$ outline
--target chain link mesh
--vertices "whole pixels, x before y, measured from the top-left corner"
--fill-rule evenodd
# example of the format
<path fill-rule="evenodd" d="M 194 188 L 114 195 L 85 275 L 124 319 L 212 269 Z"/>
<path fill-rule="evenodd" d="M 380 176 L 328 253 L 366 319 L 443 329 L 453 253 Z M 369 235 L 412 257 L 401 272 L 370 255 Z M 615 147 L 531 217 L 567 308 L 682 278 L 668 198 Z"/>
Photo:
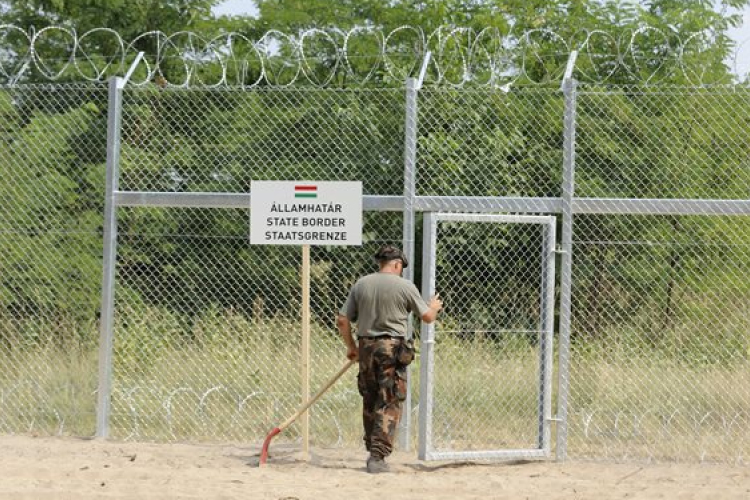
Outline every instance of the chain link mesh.
<path fill-rule="evenodd" d="M 750 393 L 747 388 L 750 353 L 747 274 L 750 269 L 750 227 L 746 216 L 646 215 L 657 203 L 641 207 L 642 215 L 576 215 L 574 219 L 573 308 L 570 419 L 570 449 L 576 456 L 589 457 L 708 460 L 742 460 L 750 448 Z M 748 199 L 750 163 L 750 92 L 742 88 L 627 88 L 606 90 L 585 88 L 577 98 L 576 197 L 665 199 Z"/>
<path fill-rule="evenodd" d="M 627 198 L 747 199 L 750 176 L 748 166 L 748 144 L 750 140 L 750 90 L 742 87 L 687 88 L 625 87 L 609 90 L 585 86 L 577 96 L 576 133 L 576 197 Z"/>
<path fill-rule="evenodd" d="M 120 234 L 112 428 L 117 437 L 144 439 L 225 439 L 262 440 L 271 429 L 293 414 L 301 402 L 300 247 L 250 246 L 247 210 L 132 208 L 120 213 Z M 311 361 L 312 393 L 337 371 L 345 360 L 345 350 L 334 325 L 336 314 L 355 278 L 373 270 L 372 254 L 382 242 L 400 242 L 401 213 L 366 213 L 363 231 L 376 236 L 358 248 L 315 248 L 311 257 L 312 332 Z M 355 410 L 359 397 L 350 373 L 348 382 L 341 382 L 311 410 L 311 434 L 316 445 L 352 444 L 362 423 Z M 149 231 L 143 220 L 174 219 L 177 223 L 158 233 Z M 299 440 L 299 421 L 277 440 Z"/>
<path fill-rule="evenodd" d="M 419 142 L 418 147 L 417 194 L 423 196 L 520 196 L 531 197 L 560 196 L 562 172 L 562 120 L 564 103 L 562 93 L 534 87 L 519 87 L 507 92 L 492 90 L 458 90 L 427 88 L 419 92 Z M 456 204 L 456 209 L 462 209 L 461 204 Z"/>
<path fill-rule="evenodd" d="M 0 284 L 0 432 L 28 432 L 90 434 L 94 432 L 98 329 L 97 316 L 101 285 L 102 217 L 106 147 L 107 91 L 103 86 L 21 86 L 13 88 L 0 88 Z"/>
<path fill-rule="evenodd" d="M 241 90 L 127 89 L 124 97 L 120 189 L 124 191 L 199 192 L 248 193 L 251 180 L 362 180 L 364 194 L 397 195 L 403 194 L 404 90 L 342 90 L 286 89 L 248 92 Z"/>
<path fill-rule="evenodd" d="M 195 437 L 261 440 L 268 431 L 294 413 L 301 402 L 300 341 L 300 248 L 249 247 L 248 210 L 164 209 L 126 212 L 120 215 L 120 294 L 133 291 L 117 301 L 119 314 L 115 378 L 123 398 L 118 404 L 117 430 L 126 435 L 162 439 Z M 362 180 L 364 193 L 400 194 L 403 190 L 404 91 L 322 91 L 293 89 L 264 91 L 173 91 L 138 89 L 125 92 L 121 190 L 247 192 L 252 180 Z M 335 325 L 336 314 L 355 278 L 373 270 L 372 254 L 381 242 L 401 243 L 402 213 L 365 213 L 362 248 L 314 248 L 311 257 L 311 304 L 312 310 L 311 391 L 324 384 L 346 359 Z M 361 424 L 355 408 L 359 397 L 354 381 L 341 382 L 311 410 L 311 437 L 318 444 L 352 443 Z M 155 315 L 133 339 L 124 317 L 141 301 Z M 161 358 L 161 351 L 168 355 L 149 377 L 142 373 L 143 362 Z M 280 439 L 299 439 L 299 423 L 295 423 Z M 163 338 L 148 335 L 156 323 L 166 326 Z M 139 424 L 141 415 L 151 415 L 155 428 Z M 157 226 L 163 233 L 143 234 Z"/>
<path fill-rule="evenodd" d="M 748 375 L 749 339 L 747 274 L 750 262 L 750 227 L 745 217 L 655 216 L 577 216 L 575 221 L 574 308 L 571 379 L 571 449 L 581 456 L 640 457 L 659 460 L 673 456 L 697 460 L 716 460 L 726 456 L 739 460 L 750 448 Z"/>
<path fill-rule="evenodd" d="M 747 200 L 750 158 L 750 92 L 744 88 L 588 87 L 576 93 L 576 164 L 568 452 L 575 458 L 742 461 L 750 449 L 750 402 L 747 271 L 750 266 L 750 227 L 745 215 L 685 212 L 679 200 Z M 247 209 L 119 207 L 114 370 L 111 423 L 113 437 L 130 439 L 258 441 L 300 405 L 300 248 L 250 247 Z M 95 422 L 107 120 L 107 88 L 57 85 L 0 87 L 0 427 L 0 432 L 93 434 Z M 119 190 L 127 191 L 247 193 L 251 180 L 362 180 L 365 195 L 403 195 L 406 92 L 402 90 L 238 89 L 140 88 L 124 90 Z M 447 307 L 438 325 L 437 359 L 445 359 L 436 378 L 436 446 L 532 446 L 537 436 L 538 362 L 538 245 L 531 227 L 484 226 L 480 229 L 442 225 L 438 280 Z M 558 89 L 517 87 L 509 90 L 429 89 L 419 90 L 416 195 L 428 200 L 442 197 L 447 211 L 477 209 L 470 197 L 562 197 L 565 97 Z M 353 281 L 375 268 L 370 257 L 380 243 L 403 244 L 403 212 L 366 211 L 362 247 L 312 248 L 312 392 L 344 363 L 344 349 L 335 329 L 335 315 Z M 311 441 L 319 446 L 361 446 L 359 403 L 353 370 L 311 409 Z M 597 213 L 596 198 L 643 201 L 633 213 Z M 277 439 L 300 440 L 297 423 Z M 411 370 L 414 390 L 419 391 L 418 370 Z M 421 283 L 418 242 L 415 282 Z"/>
<path fill-rule="evenodd" d="M 439 221 L 437 226 L 436 267 L 436 288 L 445 302 L 442 319 L 436 327 L 433 381 L 433 451 L 457 451 L 537 448 L 539 438 L 540 358 L 542 283 L 544 265 L 543 250 L 544 226 L 536 224 L 515 224 Z"/>

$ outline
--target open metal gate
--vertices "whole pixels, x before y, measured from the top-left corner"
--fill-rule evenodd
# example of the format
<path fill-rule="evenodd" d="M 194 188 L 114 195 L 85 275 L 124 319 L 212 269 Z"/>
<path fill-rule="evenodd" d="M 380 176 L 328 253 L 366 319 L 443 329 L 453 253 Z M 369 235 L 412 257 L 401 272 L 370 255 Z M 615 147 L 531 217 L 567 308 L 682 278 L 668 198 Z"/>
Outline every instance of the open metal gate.
<path fill-rule="evenodd" d="M 421 332 L 419 427 L 419 458 L 425 460 L 546 458 L 550 456 L 552 375 L 555 263 L 555 217 L 482 214 L 457 214 L 425 213 L 424 226 L 423 292 L 426 298 L 437 292 L 444 300 L 444 311 L 436 324 L 423 324 Z"/>

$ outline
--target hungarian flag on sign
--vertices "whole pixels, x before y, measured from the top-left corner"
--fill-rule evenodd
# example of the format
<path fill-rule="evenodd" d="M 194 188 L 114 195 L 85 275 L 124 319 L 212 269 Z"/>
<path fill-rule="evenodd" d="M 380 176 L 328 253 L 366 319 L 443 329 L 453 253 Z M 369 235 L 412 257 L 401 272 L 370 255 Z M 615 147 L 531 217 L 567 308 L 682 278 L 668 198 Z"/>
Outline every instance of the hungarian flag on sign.
<path fill-rule="evenodd" d="M 317 186 L 313 185 L 296 185 L 294 189 L 295 193 L 295 198 L 317 198 Z"/>

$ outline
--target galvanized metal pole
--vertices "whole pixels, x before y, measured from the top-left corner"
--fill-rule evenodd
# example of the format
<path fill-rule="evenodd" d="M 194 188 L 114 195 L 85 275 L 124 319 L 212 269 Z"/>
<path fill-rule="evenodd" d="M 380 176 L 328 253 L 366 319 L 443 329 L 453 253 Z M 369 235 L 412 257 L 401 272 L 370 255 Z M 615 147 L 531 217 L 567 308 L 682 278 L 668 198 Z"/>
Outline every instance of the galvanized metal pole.
<path fill-rule="evenodd" d="M 433 403 L 432 388 L 427 384 L 434 367 L 434 350 L 435 331 L 434 324 L 422 323 L 421 334 L 420 387 L 418 447 L 418 456 L 419 460 L 425 460 L 432 449 L 432 407 Z M 431 212 L 425 212 L 423 219 L 423 237 L 424 243 L 422 253 L 422 295 L 426 300 L 434 293 L 436 280 L 436 267 L 434 262 L 436 239 L 436 222 Z"/>
<path fill-rule="evenodd" d="M 565 102 L 564 118 L 563 173 L 562 198 L 562 243 L 559 333 L 559 365 L 556 460 L 560 461 L 565 460 L 567 455 L 569 378 L 571 311 L 573 228 L 573 203 L 575 187 L 575 149 L 576 127 L 576 81 L 571 78 L 566 78 L 563 84 L 563 90 Z"/>
<path fill-rule="evenodd" d="M 416 194 L 416 167 L 417 145 L 417 80 L 410 77 L 407 81 L 406 98 L 404 168 L 404 184 L 403 197 L 404 210 L 403 231 L 403 250 L 410 262 L 413 262 L 415 247 L 415 222 L 414 201 Z M 414 279 L 414 266 L 411 265 L 404 270 L 404 277 L 410 280 Z"/>
<path fill-rule="evenodd" d="M 555 255 L 556 235 L 555 219 L 551 216 L 551 222 L 543 226 L 542 267 L 541 300 L 540 309 L 541 313 L 540 322 L 540 376 L 539 409 L 539 448 L 549 455 L 551 446 L 551 430 L 552 416 L 551 412 L 552 396 L 552 361 L 553 351 L 555 276 L 554 272 L 556 253 Z"/>
<path fill-rule="evenodd" d="M 96 437 L 107 438 L 109 434 L 109 423 L 111 400 L 112 360 L 113 344 L 115 275 L 116 271 L 117 236 L 116 195 L 118 188 L 120 148 L 120 132 L 122 105 L 122 90 L 125 80 L 115 76 L 109 83 L 107 145 L 105 206 L 104 216 L 103 267 L 102 296 L 100 324 L 99 373 Z"/>
<path fill-rule="evenodd" d="M 417 123 L 418 105 L 417 101 L 419 81 L 413 78 L 408 78 L 406 84 L 405 135 L 404 164 L 403 250 L 411 264 L 404 271 L 404 278 L 410 281 L 414 281 L 415 229 L 415 222 L 414 201 L 416 193 Z M 412 385 L 411 370 L 407 367 L 407 394 L 399 427 L 399 447 L 403 450 L 409 450 L 410 446 L 412 395 Z M 408 327 L 408 337 L 413 338 L 413 328 L 410 320 Z"/>
<path fill-rule="evenodd" d="M 302 382 L 301 393 L 301 404 L 304 405 L 310 398 L 310 319 L 311 315 L 310 304 L 310 244 L 302 245 L 301 287 L 302 291 L 301 296 L 302 300 L 301 321 L 301 376 Z M 304 411 L 301 418 L 302 450 L 304 456 L 304 460 L 309 460 L 310 456 L 310 412 Z"/>

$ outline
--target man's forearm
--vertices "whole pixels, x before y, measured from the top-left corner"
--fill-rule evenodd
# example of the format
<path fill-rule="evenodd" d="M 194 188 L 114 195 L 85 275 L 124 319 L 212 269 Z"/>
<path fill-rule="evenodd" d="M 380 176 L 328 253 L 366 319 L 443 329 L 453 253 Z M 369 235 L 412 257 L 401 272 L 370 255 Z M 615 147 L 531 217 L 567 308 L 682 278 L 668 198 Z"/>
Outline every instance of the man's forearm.
<path fill-rule="evenodd" d="M 421 318 L 423 322 L 428 323 L 432 323 L 437 319 L 438 313 L 439 311 L 435 309 L 431 308 L 421 317 Z"/>
<path fill-rule="evenodd" d="M 347 347 L 352 349 L 356 347 L 356 345 L 353 338 L 351 324 L 347 319 L 339 317 L 337 324 L 340 333 Z"/>
<path fill-rule="evenodd" d="M 341 334 L 347 347 L 352 349 L 356 347 L 351 330 L 351 326 L 349 325 L 348 327 L 341 331 Z"/>

